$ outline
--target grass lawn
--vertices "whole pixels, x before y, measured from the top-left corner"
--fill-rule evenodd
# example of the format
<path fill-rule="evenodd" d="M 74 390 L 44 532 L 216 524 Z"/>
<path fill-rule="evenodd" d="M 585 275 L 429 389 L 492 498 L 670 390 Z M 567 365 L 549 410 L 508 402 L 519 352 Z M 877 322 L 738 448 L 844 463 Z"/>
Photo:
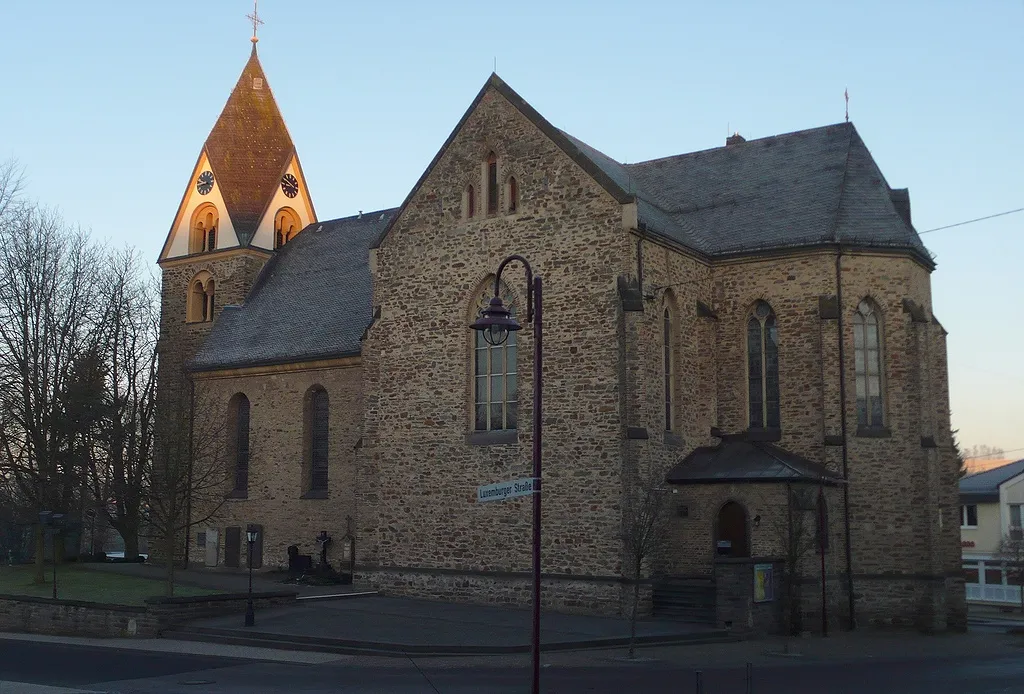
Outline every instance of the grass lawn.
<path fill-rule="evenodd" d="M 59 566 L 57 580 L 58 598 L 121 605 L 142 605 L 146 597 L 164 596 L 164 585 L 162 581 L 87 569 L 72 563 Z M 32 581 L 35 570 L 34 566 L 25 565 L 10 567 L 0 567 L 0 594 L 42 597 L 52 597 L 52 565 L 45 566 L 45 583 L 35 585 Z M 175 596 L 196 596 L 213 594 L 218 592 L 175 584 Z"/>

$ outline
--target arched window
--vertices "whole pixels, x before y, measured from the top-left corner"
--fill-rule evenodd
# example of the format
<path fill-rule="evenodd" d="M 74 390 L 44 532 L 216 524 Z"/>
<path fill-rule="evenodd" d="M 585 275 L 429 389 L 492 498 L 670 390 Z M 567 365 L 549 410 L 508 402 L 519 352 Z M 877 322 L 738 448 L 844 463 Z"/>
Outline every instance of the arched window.
<path fill-rule="evenodd" d="M 290 208 L 286 207 L 280 209 L 276 214 L 274 220 L 274 249 L 279 248 L 291 240 L 299 232 L 301 227 L 299 218 L 296 212 Z"/>
<path fill-rule="evenodd" d="M 515 177 L 510 177 L 508 181 L 508 210 L 509 214 L 517 212 L 518 207 L 519 190 L 517 181 Z"/>
<path fill-rule="evenodd" d="M 674 391 L 674 346 L 672 336 L 672 315 L 670 309 L 666 307 L 663 313 L 663 372 L 665 431 L 673 431 L 674 413 L 673 409 Z"/>
<path fill-rule="evenodd" d="M 241 393 L 236 393 L 229 402 L 228 420 L 229 450 L 229 460 L 233 481 L 233 488 L 232 497 L 247 497 L 250 453 L 250 403 L 247 397 Z"/>
<path fill-rule="evenodd" d="M 853 321 L 854 337 L 856 389 L 858 425 L 866 428 L 884 426 L 882 368 L 882 341 L 880 311 L 872 301 L 865 299 L 860 302 Z"/>
<path fill-rule="evenodd" d="M 497 157 L 493 151 L 488 154 L 486 161 L 487 173 L 487 214 L 495 214 L 498 210 L 498 190 Z"/>
<path fill-rule="evenodd" d="M 190 254 L 212 251 L 217 248 L 217 230 L 219 222 L 219 215 L 215 206 L 208 203 L 198 207 L 193 214 L 190 228 L 189 249 Z"/>
<path fill-rule="evenodd" d="M 476 211 L 476 202 L 474 186 L 470 185 L 467 189 L 465 206 L 466 214 L 466 218 L 474 218 Z"/>
<path fill-rule="evenodd" d="M 209 322 L 213 320 L 215 303 L 215 281 L 208 271 L 202 271 L 190 282 L 186 305 L 186 321 L 191 322 Z"/>
<path fill-rule="evenodd" d="M 750 551 L 746 511 L 742 505 L 734 501 L 729 501 L 723 505 L 718 513 L 716 539 L 716 555 L 726 557 L 750 557 Z"/>
<path fill-rule="evenodd" d="M 306 493 L 310 497 L 325 498 L 328 492 L 329 474 L 329 438 L 330 432 L 329 409 L 329 397 L 327 391 L 318 385 L 313 387 L 307 392 L 305 425 L 306 469 L 303 476 Z"/>
<path fill-rule="evenodd" d="M 482 331 L 473 331 L 475 343 L 474 354 L 474 429 L 478 431 L 517 430 L 517 339 L 515 331 L 510 331 L 505 342 L 497 346 L 491 346 L 485 341 Z M 493 295 L 493 289 L 484 291 L 478 301 L 479 309 L 485 307 Z M 503 300 L 514 316 L 515 310 L 510 298 L 506 296 Z M 493 281 L 484 285 L 493 288 Z"/>
<path fill-rule="evenodd" d="M 780 402 L 778 344 L 778 330 L 775 316 L 770 306 L 764 301 L 757 301 L 747 321 L 747 344 L 749 427 L 759 429 L 780 429 Z"/>

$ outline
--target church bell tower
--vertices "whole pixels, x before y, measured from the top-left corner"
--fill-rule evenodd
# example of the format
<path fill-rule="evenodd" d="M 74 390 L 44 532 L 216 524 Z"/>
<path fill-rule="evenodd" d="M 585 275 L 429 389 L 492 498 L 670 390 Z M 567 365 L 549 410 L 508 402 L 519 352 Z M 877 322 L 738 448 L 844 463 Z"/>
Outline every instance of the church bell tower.
<path fill-rule="evenodd" d="M 188 382 L 188 362 L 202 344 L 225 305 L 241 305 L 264 265 L 276 251 L 317 218 L 295 148 L 258 57 L 256 29 L 260 22 L 254 11 L 251 55 L 198 155 L 158 259 L 162 274 L 162 288 L 158 383 L 160 408 L 179 401 Z"/>

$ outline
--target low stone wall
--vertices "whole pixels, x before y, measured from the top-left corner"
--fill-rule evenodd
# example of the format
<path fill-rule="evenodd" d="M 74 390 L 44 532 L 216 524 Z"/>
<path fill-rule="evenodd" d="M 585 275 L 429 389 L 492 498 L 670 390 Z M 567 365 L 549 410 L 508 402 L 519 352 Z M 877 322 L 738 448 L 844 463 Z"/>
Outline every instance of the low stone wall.
<path fill-rule="evenodd" d="M 194 620 L 217 616 L 233 614 L 244 614 L 248 598 L 246 593 L 187 597 L 164 597 L 150 598 L 146 600 L 146 611 L 156 619 L 160 631 Z M 290 605 L 295 603 L 298 593 L 293 591 L 276 591 L 272 592 L 253 592 L 253 602 L 256 610 Z"/>
<path fill-rule="evenodd" d="M 0 630 L 55 635 L 66 635 L 107 638 L 126 637 L 152 638 L 158 636 L 162 631 L 196 619 L 229 614 L 244 614 L 248 597 L 245 593 L 191 597 L 149 598 L 144 606 L 129 606 L 22 596 L 0 595 Z M 281 591 L 254 593 L 254 605 L 257 610 L 294 604 L 298 593 Z"/>
<path fill-rule="evenodd" d="M 92 637 L 152 637 L 158 634 L 158 626 L 155 617 L 148 612 L 146 607 L 112 605 L 88 602 L 17 596 L 0 595 L 0 630 L 57 635 L 68 635 Z"/>
<path fill-rule="evenodd" d="M 529 574 L 513 573 L 497 573 L 491 574 L 459 572 L 436 569 L 368 569 L 356 571 L 355 582 L 370 585 L 382 594 L 498 606 L 528 606 L 532 600 L 532 578 Z M 542 606 L 546 609 L 572 614 L 619 616 L 628 613 L 628 607 L 632 605 L 633 587 L 629 582 L 613 578 L 561 577 L 543 576 L 542 581 Z M 651 585 L 641 585 L 640 615 L 647 615 L 651 612 L 652 594 Z"/>

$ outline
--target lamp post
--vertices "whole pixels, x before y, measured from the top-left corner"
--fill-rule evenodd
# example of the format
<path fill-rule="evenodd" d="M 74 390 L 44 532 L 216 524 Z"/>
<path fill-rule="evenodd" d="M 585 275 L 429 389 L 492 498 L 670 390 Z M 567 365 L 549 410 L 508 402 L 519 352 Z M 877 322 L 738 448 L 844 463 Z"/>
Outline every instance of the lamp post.
<path fill-rule="evenodd" d="M 245 617 L 245 626 L 250 627 L 254 626 L 255 615 L 254 610 L 252 586 L 253 558 L 254 546 L 258 539 L 259 532 L 255 527 L 251 525 L 247 527 L 246 535 L 248 546 L 248 553 L 247 557 L 249 581 L 248 582 L 248 596 Z"/>
<path fill-rule="evenodd" d="M 503 304 L 500 294 L 501 273 L 510 262 L 517 261 L 524 266 L 527 282 L 527 322 L 533 324 L 534 337 L 533 392 L 533 439 L 532 454 L 534 486 L 533 494 L 532 591 L 532 608 L 533 612 L 531 644 L 532 656 L 532 694 L 539 694 L 540 686 L 540 604 L 541 582 L 541 510 L 542 442 L 542 281 L 540 276 L 534 276 L 529 262 L 522 255 L 511 255 L 500 263 L 495 275 L 494 295 L 479 317 L 470 327 L 481 332 L 488 345 L 496 346 L 504 343 L 510 331 L 520 330 L 521 326 Z"/>
<path fill-rule="evenodd" d="M 59 558 L 58 560 L 58 541 L 63 542 L 63 530 L 66 517 L 64 513 L 48 511 L 42 511 L 38 514 L 44 534 L 47 530 L 51 530 L 51 548 L 53 568 L 52 599 L 58 600 L 57 578 Z"/>

